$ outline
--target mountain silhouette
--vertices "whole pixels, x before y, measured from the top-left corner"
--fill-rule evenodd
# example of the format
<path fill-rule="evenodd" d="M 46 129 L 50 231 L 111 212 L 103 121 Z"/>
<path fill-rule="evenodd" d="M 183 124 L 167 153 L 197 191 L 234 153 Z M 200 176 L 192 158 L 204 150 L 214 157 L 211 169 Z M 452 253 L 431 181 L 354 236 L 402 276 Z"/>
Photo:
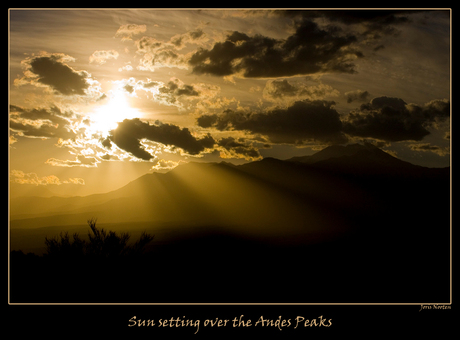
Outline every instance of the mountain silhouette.
<path fill-rule="evenodd" d="M 97 216 L 99 225 L 105 229 L 131 233 L 135 239 L 144 230 L 155 236 L 151 252 L 136 264 L 131 264 L 129 279 L 122 282 L 130 291 L 121 300 L 145 302 L 149 291 L 148 301 L 184 302 L 263 301 L 284 302 L 326 302 L 444 301 L 448 294 L 450 222 L 450 168 L 430 169 L 404 162 L 369 144 L 328 147 L 314 155 L 284 160 L 269 158 L 236 166 L 229 163 L 189 163 L 181 165 L 166 173 L 147 174 L 112 192 L 81 197 L 24 197 L 11 199 L 11 249 L 40 253 L 44 238 L 57 236 L 62 231 L 86 233 L 86 219 Z M 118 273 L 101 279 L 120 296 L 120 290 L 112 285 L 124 275 Z M 91 296 L 91 301 L 111 301 L 110 289 L 105 289 L 106 295 Z M 45 283 L 35 291 L 53 295 L 52 286 Z M 275 293 L 271 284 L 276 277 L 283 278 Z M 59 301 L 68 293 L 62 288 L 54 293 Z M 302 292 L 291 288 L 302 281 Z M 40 274 L 34 263 L 30 273 Z M 181 285 L 184 280 L 188 281 L 187 290 Z M 16 253 L 18 261 L 27 261 Z M 77 278 L 70 272 L 71 281 Z M 23 282 L 29 282 L 32 278 L 26 277 Z M 423 282 L 418 279 L 425 274 Z"/>
<path fill-rule="evenodd" d="M 205 163 L 187 163 L 165 174 L 156 173 L 145 175 L 117 190 L 106 194 L 83 197 L 59 198 L 23 198 L 20 203 L 31 207 L 27 215 L 21 214 L 24 210 L 12 203 L 12 212 L 19 212 L 12 219 L 12 228 L 33 228 L 51 226 L 70 225 L 89 216 L 97 216 L 101 223 L 144 222 L 149 221 L 153 223 L 173 223 L 177 225 L 212 225 L 232 228 L 245 234 L 270 235 L 272 231 L 276 233 L 291 234 L 306 230 L 315 231 L 324 230 L 323 224 L 328 217 L 320 216 L 319 202 L 295 194 L 288 187 L 267 181 L 263 175 L 257 175 L 227 164 Z M 273 171 L 271 165 L 262 161 L 262 173 Z M 310 195 L 318 195 L 318 192 L 311 191 Z M 332 219 L 327 225 L 334 226 Z"/>

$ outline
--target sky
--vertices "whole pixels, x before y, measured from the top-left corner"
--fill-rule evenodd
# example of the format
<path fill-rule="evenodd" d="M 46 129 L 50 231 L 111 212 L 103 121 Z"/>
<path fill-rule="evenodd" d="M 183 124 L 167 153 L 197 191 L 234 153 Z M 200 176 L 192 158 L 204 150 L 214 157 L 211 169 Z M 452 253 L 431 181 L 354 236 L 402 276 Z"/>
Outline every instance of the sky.
<path fill-rule="evenodd" d="M 358 10 L 58 10 L 13 10 L 9 11 L 9 160 L 12 189 L 39 188 L 63 195 L 86 195 L 114 190 L 147 173 L 167 171 L 185 162 L 228 162 L 239 164 L 268 157 L 283 159 L 312 154 L 330 145 L 369 142 L 405 161 L 428 167 L 445 167 L 450 165 L 450 11 Z"/>

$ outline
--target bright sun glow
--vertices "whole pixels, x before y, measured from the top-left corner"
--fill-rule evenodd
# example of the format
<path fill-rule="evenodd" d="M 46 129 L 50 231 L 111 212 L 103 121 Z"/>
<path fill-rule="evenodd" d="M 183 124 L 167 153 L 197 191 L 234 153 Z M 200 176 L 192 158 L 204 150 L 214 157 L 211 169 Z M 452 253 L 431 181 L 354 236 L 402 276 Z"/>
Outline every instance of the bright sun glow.
<path fill-rule="evenodd" d="M 131 107 L 125 93 L 121 91 L 113 91 L 110 95 L 107 103 L 95 109 L 93 114 L 91 116 L 91 127 L 90 129 L 92 133 L 98 132 L 105 136 L 107 135 L 109 131 L 116 128 L 118 123 L 126 119 L 131 119 L 139 116 L 139 112 L 135 109 Z"/>

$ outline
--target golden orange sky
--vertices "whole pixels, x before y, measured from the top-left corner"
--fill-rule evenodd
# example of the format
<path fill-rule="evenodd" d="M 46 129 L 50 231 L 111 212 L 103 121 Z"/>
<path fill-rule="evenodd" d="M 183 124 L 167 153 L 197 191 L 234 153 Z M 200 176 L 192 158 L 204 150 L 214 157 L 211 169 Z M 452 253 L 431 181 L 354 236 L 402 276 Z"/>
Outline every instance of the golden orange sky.
<path fill-rule="evenodd" d="M 450 11 L 392 11 L 172 10 L 13 10 L 9 12 L 10 82 L 9 94 L 10 114 L 10 181 L 21 188 L 44 188 L 61 195 L 83 195 L 114 190 L 148 172 L 170 170 L 182 162 L 198 161 L 209 162 L 229 161 L 237 164 L 269 157 L 284 159 L 311 154 L 330 145 L 369 141 L 401 159 L 424 166 L 443 167 L 450 165 Z"/>

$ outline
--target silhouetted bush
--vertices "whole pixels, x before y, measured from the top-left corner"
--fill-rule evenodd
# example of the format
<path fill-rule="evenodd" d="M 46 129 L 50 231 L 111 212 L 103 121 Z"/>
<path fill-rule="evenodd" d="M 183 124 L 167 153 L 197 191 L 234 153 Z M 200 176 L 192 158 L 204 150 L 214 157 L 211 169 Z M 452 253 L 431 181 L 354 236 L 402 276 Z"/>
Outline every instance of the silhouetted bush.
<path fill-rule="evenodd" d="M 90 228 L 88 235 L 88 241 L 81 239 L 78 233 L 73 234 L 72 240 L 67 232 L 59 234 L 59 237 L 49 238 L 45 238 L 46 251 L 45 255 L 50 258 L 54 258 L 60 260 L 82 260 L 82 258 L 104 260 L 116 260 L 128 257 L 137 256 L 143 253 L 145 247 L 153 240 L 154 236 L 143 232 L 138 240 L 133 245 L 127 245 L 131 235 L 127 233 L 118 234 L 112 231 L 107 231 L 102 228 L 98 229 L 96 225 L 97 220 L 93 218 L 87 221 Z"/>

